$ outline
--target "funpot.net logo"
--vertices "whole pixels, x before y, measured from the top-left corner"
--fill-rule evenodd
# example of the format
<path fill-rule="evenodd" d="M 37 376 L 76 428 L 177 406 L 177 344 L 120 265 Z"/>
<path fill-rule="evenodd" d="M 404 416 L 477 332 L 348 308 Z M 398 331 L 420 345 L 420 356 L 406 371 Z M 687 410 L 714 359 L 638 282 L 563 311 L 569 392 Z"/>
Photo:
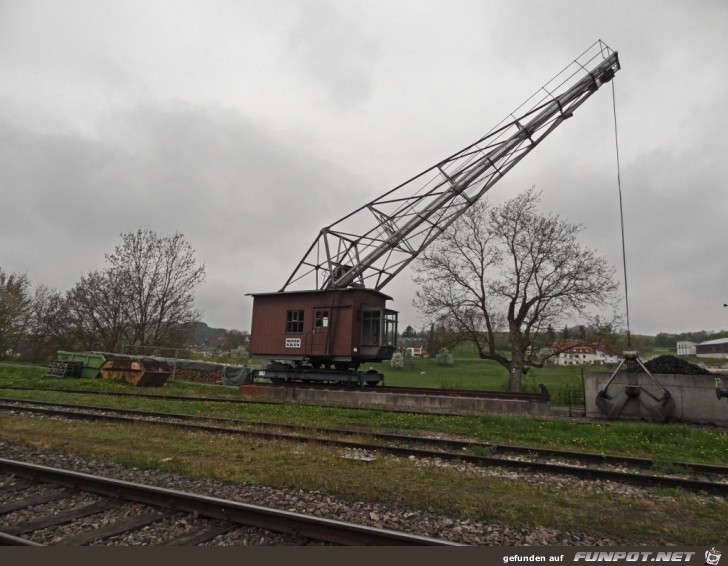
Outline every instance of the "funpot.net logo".
<path fill-rule="evenodd" d="M 649 551 L 590 551 L 586 552 L 580 551 L 575 554 L 574 558 L 574 562 L 618 562 L 622 561 L 631 562 L 690 562 L 696 552 L 674 551 L 655 552 Z M 710 565 L 715 566 L 716 562 Z"/>

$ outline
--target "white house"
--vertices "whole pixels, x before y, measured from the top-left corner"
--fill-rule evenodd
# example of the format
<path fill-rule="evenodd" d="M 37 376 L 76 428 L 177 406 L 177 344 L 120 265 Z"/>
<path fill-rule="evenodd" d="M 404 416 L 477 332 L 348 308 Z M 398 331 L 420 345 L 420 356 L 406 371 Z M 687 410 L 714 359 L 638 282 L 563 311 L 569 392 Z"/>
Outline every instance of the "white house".
<path fill-rule="evenodd" d="M 696 347 L 697 343 L 690 341 L 678 341 L 677 344 L 677 356 L 687 356 L 696 354 Z"/>
<path fill-rule="evenodd" d="M 598 344 L 591 344 L 574 341 L 561 342 L 554 345 L 554 350 L 560 352 L 553 361 L 557 365 L 601 365 L 619 363 L 621 358 L 611 353 L 604 345 Z"/>

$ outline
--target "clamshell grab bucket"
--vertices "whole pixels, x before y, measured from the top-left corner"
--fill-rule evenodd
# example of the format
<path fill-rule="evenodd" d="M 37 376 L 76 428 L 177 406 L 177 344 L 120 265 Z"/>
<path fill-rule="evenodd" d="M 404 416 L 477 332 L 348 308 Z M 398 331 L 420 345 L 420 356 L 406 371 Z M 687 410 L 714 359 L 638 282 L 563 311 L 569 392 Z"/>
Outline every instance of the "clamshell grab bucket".
<path fill-rule="evenodd" d="M 728 398 L 728 387 L 722 387 L 723 383 L 722 378 L 716 378 L 716 395 L 719 400 L 724 397 Z"/>
<path fill-rule="evenodd" d="M 600 411 L 609 418 L 616 418 L 620 416 L 628 403 L 638 403 L 644 410 L 650 418 L 657 421 L 666 422 L 675 410 L 675 402 L 671 395 L 659 382 L 642 363 L 636 352 L 625 352 L 623 359 L 608 381 L 603 390 L 598 392 L 595 402 Z M 626 377 L 626 384 L 618 384 L 623 386 L 622 390 L 610 396 L 607 391 L 617 376 Z M 645 377 L 658 388 L 658 397 L 643 386 L 640 382 L 640 377 Z M 615 382 L 613 389 L 617 387 Z"/>

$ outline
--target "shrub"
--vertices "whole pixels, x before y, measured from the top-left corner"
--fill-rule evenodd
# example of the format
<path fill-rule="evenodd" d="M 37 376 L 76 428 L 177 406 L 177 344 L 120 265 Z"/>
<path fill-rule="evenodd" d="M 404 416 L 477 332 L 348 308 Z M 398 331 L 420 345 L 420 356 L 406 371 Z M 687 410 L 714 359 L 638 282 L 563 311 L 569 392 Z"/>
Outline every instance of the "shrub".
<path fill-rule="evenodd" d="M 446 366 L 450 366 L 454 364 L 454 358 L 446 347 L 441 348 L 436 356 L 436 360 L 439 365 Z"/>
<path fill-rule="evenodd" d="M 404 368 L 404 358 L 402 354 L 396 351 L 392 356 L 390 364 L 393 369 L 400 369 Z"/>

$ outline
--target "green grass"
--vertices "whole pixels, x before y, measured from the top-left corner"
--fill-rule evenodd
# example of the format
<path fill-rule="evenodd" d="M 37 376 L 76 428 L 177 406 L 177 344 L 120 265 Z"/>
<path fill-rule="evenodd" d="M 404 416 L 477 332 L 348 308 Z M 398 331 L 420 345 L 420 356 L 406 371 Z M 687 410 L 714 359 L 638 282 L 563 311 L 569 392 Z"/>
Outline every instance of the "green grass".
<path fill-rule="evenodd" d="M 343 459 L 341 450 L 313 444 L 303 445 L 181 431 L 150 424 L 128 426 L 103 423 L 63 422 L 7 416 L 0 415 L 0 440 L 30 445 L 41 451 L 62 451 L 100 460 L 112 461 L 145 469 L 155 469 L 249 486 L 264 485 L 280 488 L 311 490 L 335 496 L 354 505 L 362 501 L 417 509 L 456 517 L 504 525 L 516 529 L 538 526 L 607 538 L 623 544 L 672 544 L 696 546 L 723 536 L 728 505 L 727 499 L 701 497 L 675 490 L 654 490 L 651 495 L 639 498 L 601 491 L 584 484 L 579 488 L 534 483 L 490 476 L 484 473 L 423 465 L 416 461 L 380 457 L 369 463 Z"/>
<path fill-rule="evenodd" d="M 169 380 L 163 387 L 141 389 L 121 381 L 108 381 L 99 379 L 44 377 L 48 367 L 34 366 L 17 366 L 12 364 L 0 363 L 0 386 L 11 386 L 45 388 L 107 392 L 136 393 L 143 392 L 163 396 L 167 395 L 227 397 L 238 397 L 238 391 L 237 387 Z"/>
<path fill-rule="evenodd" d="M 0 397 L 103 406 L 107 407 L 243 419 L 260 420 L 268 422 L 313 425 L 325 427 L 369 427 L 375 430 L 434 431 L 469 437 L 479 440 L 500 443 L 652 458 L 665 462 L 688 461 L 728 465 L 728 433 L 719 429 L 702 429 L 684 425 L 625 422 L 580 424 L 559 420 L 538 420 L 531 418 L 507 416 L 452 416 L 388 412 L 368 409 L 350 409 L 288 404 L 250 403 L 233 404 L 165 399 L 165 394 L 237 397 L 237 388 L 169 381 L 162 388 L 144 389 L 144 393 L 160 394 L 158 398 L 151 399 L 102 395 L 106 392 L 140 392 L 139 388 L 120 382 L 108 382 L 97 379 L 74 379 L 44 378 L 35 370 L 0 367 L 0 385 L 48 387 L 97 391 L 99 395 L 76 395 L 65 393 L 0 389 Z"/>
<path fill-rule="evenodd" d="M 456 358 L 452 366 L 441 366 L 433 359 L 417 359 L 407 362 L 406 368 L 398 369 L 392 368 L 389 363 L 367 364 L 364 369 L 371 368 L 385 374 L 385 384 L 389 386 L 420 387 L 474 390 L 507 390 L 507 371 L 497 362 L 472 358 Z M 542 368 L 531 368 L 523 379 L 522 392 L 539 392 L 538 384 L 544 383 L 552 396 L 552 404 L 568 405 L 570 399 L 583 399 L 583 389 L 582 368 L 578 366 L 549 366 Z M 583 371 L 608 371 L 603 368 L 588 366 Z"/>
<path fill-rule="evenodd" d="M 406 367 L 399 369 L 392 368 L 388 362 L 376 364 L 367 364 L 365 369 L 371 368 L 385 374 L 385 384 L 389 386 L 476 389 L 503 389 L 508 373 L 498 364 L 494 362 L 476 359 L 465 359 L 456 361 L 452 366 L 441 366 L 433 359 L 416 359 L 407 362 Z"/>
<path fill-rule="evenodd" d="M 369 364 L 360 368 L 365 371 L 371 368 L 385 374 L 385 384 L 389 386 L 437 388 L 472 390 L 507 390 L 507 371 L 495 362 L 473 358 L 456 358 L 453 366 L 441 366 L 433 359 L 417 359 L 407 363 L 407 367 L 395 370 L 389 363 Z M 0 363 L 0 385 L 16 385 L 27 384 L 29 379 L 37 387 L 104 390 L 111 391 L 136 389 L 123 383 L 91 379 L 78 379 L 43 377 L 46 368 L 9 365 Z M 551 367 L 531 369 L 523 381 L 523 391 L 528 392 L 539 392 L 538 383 L 545 383 L 552 396 L 552 404 L 569 404 L 569 390 L 575 398 L 583 398 L 583 385 L 580 366 Z M 168 380 L 164 387 L 151 389 L 147 392 L 163 395 L 204 395 L 237 394 L 237 388 Z M 589 371 L 598 371 L 598 368 L 589 368 Z"/>
<path fill-rule="evenodd" d="M 343 459 L 339 450 L 310 443 L 305 445 L 257 440 L 237 436 L 173 430 L 156 425 L 117 425 L 105 423 L 65 422 L 10 416 L 0 412 L 0 441 L 30 445 L 42 451 L 59 451 L 136 466 L 231 482 L 240 485 L 316 490 L 354 504 L 361 501 L 398 505 L 519 528 L 543 527 L 610 538 L 621 544 L 667 544 L 698 545 L 723 535 L 728 503 L 725 498 L 700 497 L 677 490 L 654 489 L 648 497 L 636 498 L 584 488 L 558 487 L 422 465 L 407 459 L 379 458 L 370 464 Z M 88 394 L 0 389 L 1 397 L 106 406 L 110 407 L 332 427 L 365 427 L 375 431 L 388 430 L 447 433 L 490 442 L 655 458 L 661 471 L 678 469 L 674 461 L 699 462 L 728 465 L 728 433 L 717 429 L 625 422 L 587 424 L 506 416 L 447 416 L 263 403 L 221 403 L 168 399 L 169 395 L 220 397 L 238 397 L 238 388 L 170 381 L 161 388 L 140 389 L 122 382 L 109 382 L 98 379 L 45 378 L 43 368 L 0 365 L 0 386 L 45 387 L 86 390 Z M 496 388 L 506 375 L 490 361 L 458 360 L 454 367 L 442 367 L 427 361 L 399 373 L 385 367 L 388 383 L 451 387 Z M 550 368 L 536 371 L 532 382 L 567 386 L 581 379 L 580 368 Z M 159 395 L 151 399 L 104 395 L 109 392 L 141 392 Z"/>

